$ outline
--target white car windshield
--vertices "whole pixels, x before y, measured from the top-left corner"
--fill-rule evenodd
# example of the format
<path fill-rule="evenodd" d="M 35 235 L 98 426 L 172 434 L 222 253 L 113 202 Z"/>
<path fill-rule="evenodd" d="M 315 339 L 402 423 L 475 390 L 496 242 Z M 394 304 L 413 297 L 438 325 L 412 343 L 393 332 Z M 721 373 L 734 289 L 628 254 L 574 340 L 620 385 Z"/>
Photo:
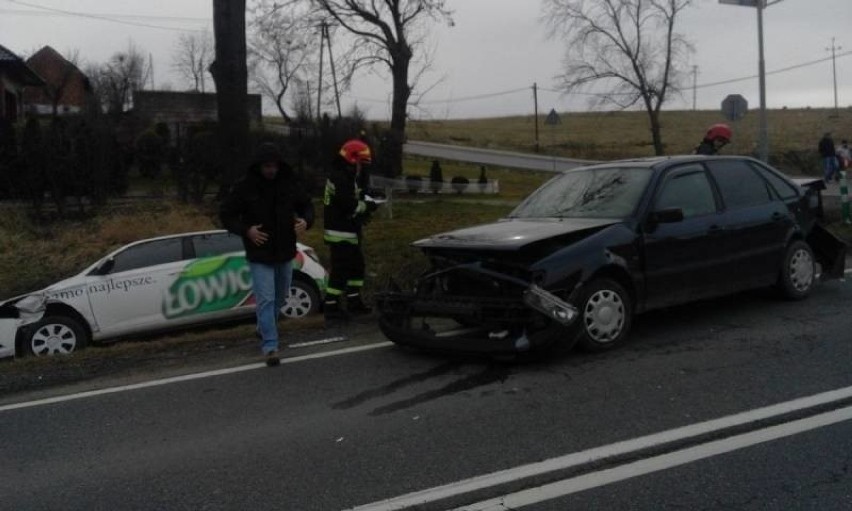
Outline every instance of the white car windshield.
<path fill-rule="evenodd" d="M 537 190 L 512 212 L 509 218 L 624 218 L 633 214 L 643 194 L 652 174 L 652 169 L 631 167 L 613 167 L 572 171 L 552 180 Z"/>

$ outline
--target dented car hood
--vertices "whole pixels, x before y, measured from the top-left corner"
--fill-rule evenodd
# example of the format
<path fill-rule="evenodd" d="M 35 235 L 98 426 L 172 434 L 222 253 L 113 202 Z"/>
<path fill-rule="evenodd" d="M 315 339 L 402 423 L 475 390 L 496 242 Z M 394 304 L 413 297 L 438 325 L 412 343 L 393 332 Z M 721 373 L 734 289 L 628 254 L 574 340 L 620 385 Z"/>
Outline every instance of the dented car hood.
<path fill-rule="evenodd" d="M 572 218 L 568 219 L 507 219 L 496 222 L 439 234 L 417 241 L 412 245 L 424 249 L 484 249 L 514 251 L 540 241 L 567 236 L 580 237 L 594 233 L 601 229 L 622 222 L 617 219 Z"/>

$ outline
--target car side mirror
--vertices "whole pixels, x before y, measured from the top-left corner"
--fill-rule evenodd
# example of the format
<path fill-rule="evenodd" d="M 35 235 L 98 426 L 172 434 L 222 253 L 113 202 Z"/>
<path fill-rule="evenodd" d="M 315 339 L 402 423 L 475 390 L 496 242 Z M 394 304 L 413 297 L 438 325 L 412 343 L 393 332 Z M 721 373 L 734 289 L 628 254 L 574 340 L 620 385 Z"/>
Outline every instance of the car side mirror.
<path fill-rule="evenodd" d="M 95 269 L 94 274 L 99 275 L 106 275 L 110 273 L 114 267 L 116 261 L 112 258 L 108 258 L 100 263 Z"/>
<path fill-rule="evenodd" d="M 651 214 L 649 219 L 652 225 L 683 222 L 684 218 L 683 210 L 680 208 L 667 208 L 655 211 Z"/>

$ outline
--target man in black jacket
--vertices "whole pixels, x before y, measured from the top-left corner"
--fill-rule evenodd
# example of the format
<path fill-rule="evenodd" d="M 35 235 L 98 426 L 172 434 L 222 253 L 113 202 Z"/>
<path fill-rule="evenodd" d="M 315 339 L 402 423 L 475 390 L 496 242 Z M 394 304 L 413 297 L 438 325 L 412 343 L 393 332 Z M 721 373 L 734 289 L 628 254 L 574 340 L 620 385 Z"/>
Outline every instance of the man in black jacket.
<path fill-rule="evenodd" d="M 257 331 L 262 340 L 262 351 L 266 357 L 267 366 L 279 365 L 277 320 L 281 309 L 289 295 L 292 276 L 292 261 L 296 254 L 296 238 L 312 225 L 314 218 L 313 205 L 280 153 L 273 144 L 263 144 L 256 153 L 246 175 L 234 185 L 220 209 L 220 220 L 229 231 L 242 237 L 247 259 L 251 270 L 253 292 L 256 302 Z"/>
<path fill-rule="evenodd" d="M 331 251 L 331 270 L 324 308 L 326 320 L 332 323 L 345 318 L 346 314 L 369 314 L 372 310 L 362 301 L 361 290 L 364 285 L 365 264 L 362 248 L 362 226 L 377 207 L 375 202 L 365 200 L 365 190 L 367 183 L 365 166 L 373 162 L 369 146 L 356 138 L 343 144 L 331 168 L 326 184 L 324 198 L 324 239 Z M 340 304 L 345 292 L 345 313 Z"/>

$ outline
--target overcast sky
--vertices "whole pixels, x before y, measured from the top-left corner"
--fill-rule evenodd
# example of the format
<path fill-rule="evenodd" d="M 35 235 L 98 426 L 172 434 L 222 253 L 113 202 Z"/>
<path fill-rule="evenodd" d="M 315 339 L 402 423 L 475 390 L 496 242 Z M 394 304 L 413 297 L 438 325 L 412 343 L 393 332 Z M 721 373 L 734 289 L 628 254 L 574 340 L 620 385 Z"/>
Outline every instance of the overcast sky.
<path fill-rule="evenodd" d="M 421 90 L 432 86 L 419 107 L 411 112 L 414 118 L 438 119 L 532 113 L 532 86 L 535 81 L 541 87 L 540 106 L 541 110 L 580 111 L 589 109 L 588 98 L 564 96 L 555 90 L 563 56 L 562 42 L 547 39 L 541 21 L 541 0 L 448 0 L 454 12 L 455 27 L 433 26 L 430 36 L 435 53 L 433 71 L 418 84 Z M 0 43 L 14 51 L 26 53 L 48 44 L 61 52 L 77 48 L 85 61 L 100 62 L 127 45 L 129 40 L 153 56 L 156 84 L 171 84 L 176 90 L 184 86 L 170 69 L 173 50 L 181 30 L 211 27 L 212 0 L 0 0 Z M 852 2 L 848 0 L 784 0 L 765 10 L 766 67 L 769 72 L 826 58 L 832 37 L 836 37 L 840 55 L 852 51 Z M 753 8 L 719 5 L 717 0 L 696 0 L 677 27 L 696 47 L 690 63 L 699 66 L 698 85 L 757 75 L 757 14 Z M 828 61 L 767 77 L 769 107 L 833 107 L 832 63 Z M 364 73 L 344 99 L 344 110 L 356 102 L 372 119 L 386 116 L 390 87 L 387 77 Z M 741 93 L 755 109 L 759 103 L 757 78 L 741 82 L 698 89 L 698 108 L 715 110 L 728 93 Z M 852 54 L 837 59 L 837 76 L 840 106 L 852 106 Z M 82 13 L 103 15 L 129 24 L 47 13 L 34 5 Z M 692 91 L 670 102 L 668 108 L 687 109 L 692 107 Z M 507 92 L 481 100 L 470 97 Z M 168 30 L 136 25 L 153 25 L 172 28 Z"/>

